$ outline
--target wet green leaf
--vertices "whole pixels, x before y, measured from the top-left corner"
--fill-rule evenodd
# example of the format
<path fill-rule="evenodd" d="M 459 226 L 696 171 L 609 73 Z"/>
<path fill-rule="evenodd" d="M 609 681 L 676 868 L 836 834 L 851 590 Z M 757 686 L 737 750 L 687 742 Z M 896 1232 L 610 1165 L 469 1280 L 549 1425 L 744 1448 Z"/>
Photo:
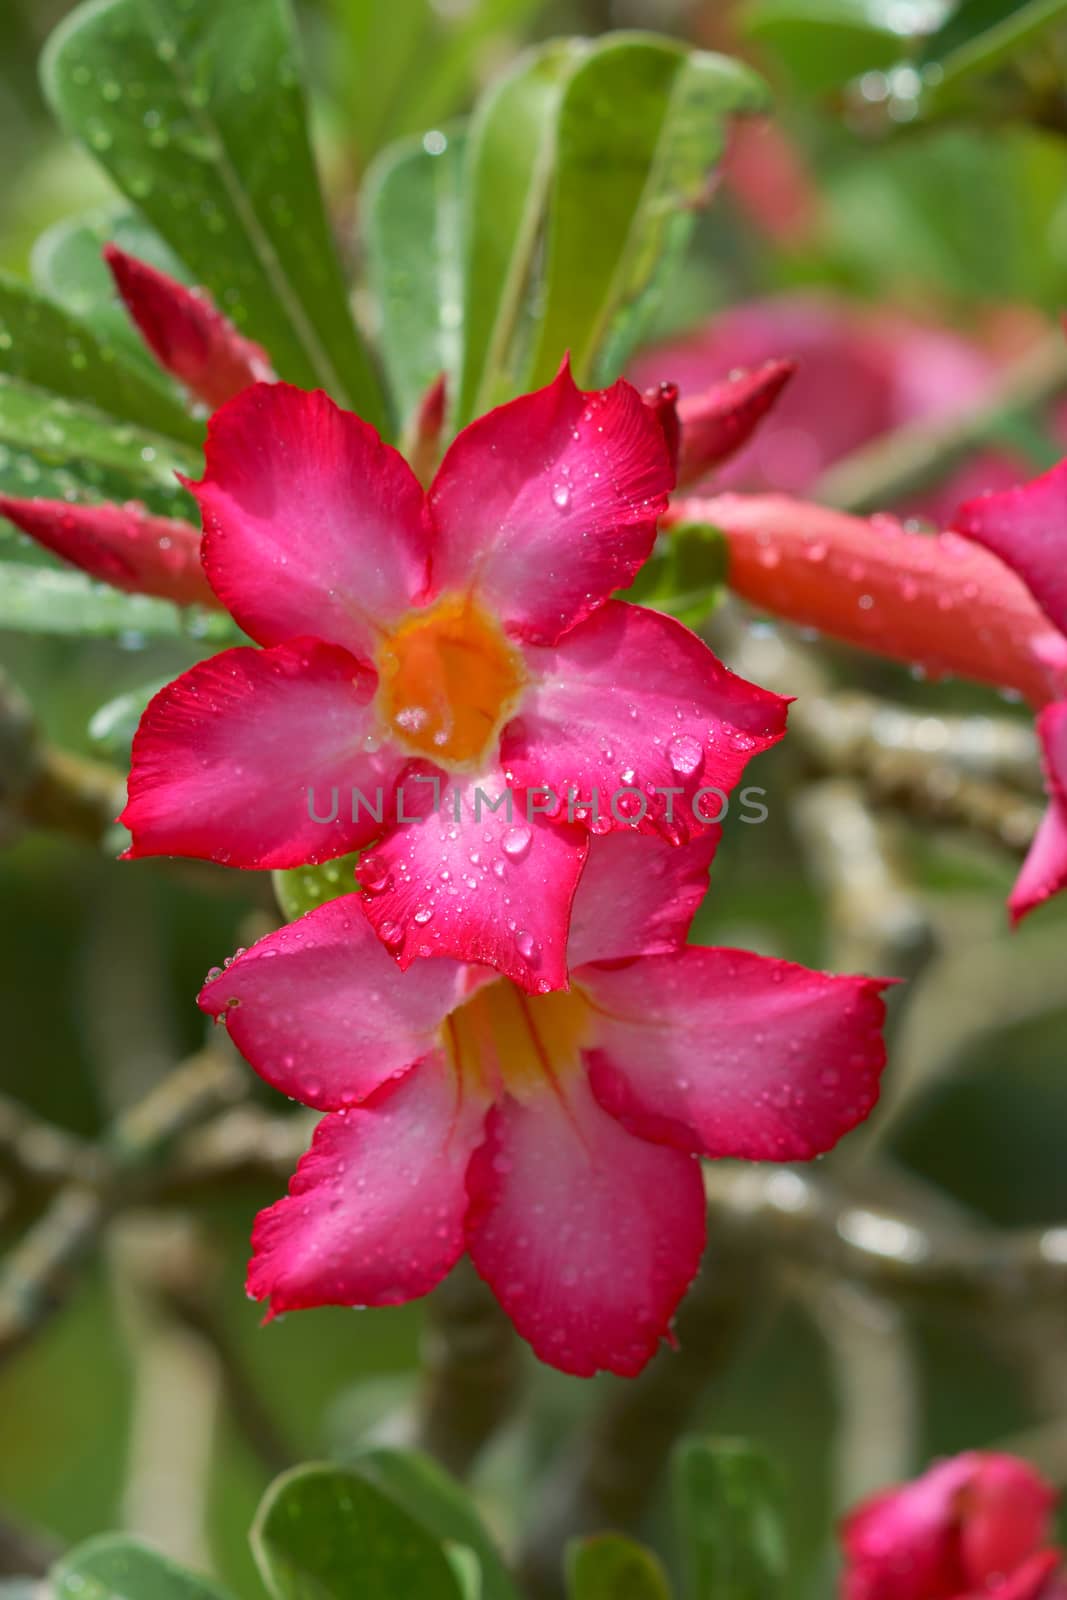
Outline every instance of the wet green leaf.
<path fill-rule="evenodd" d="M 46 230 L 36 241 L 30 262 L 36 287 L 94 329 L 109 342 L 158 375 L 159 368 L 124 307 L 101 253 L 105 244 L 112 243 L 183 282 L 189 280 L 186 268 L 143 220 L 129 211 L 112 209 L 81 217 L 66 218 Z"/>
<path fill-rule="evenodd" d="M 683 1556 L 684 1592 L 688 1600 L 779 1600 L 784 1592 L 787 1562 L 778 1480 L 768 1459 L 759 1451 L 742 1442 L 685 1439 L 675 1451 L 672 1466 L 674 1500 Z"/>
<path fill-rule="evenodd" d="M 462 1589 L 441 1543 L 389 1496 L 355 1473 L 324 1464 L 298 1467 L 275 1481 L 261 1502 L 252 1531 L 253 1551 L 272 1600 L 398 1600 L 401 1596 L 421 1600 L 464 1600 Z"/>
<path fill-rule="evenodd" d="M 85 143 L 118 185 L 242 330 L 265 345 L 280 375 L 306 387 L 322 386 L 377 426 L 385 419 L 377 381 L 351 316 L 312 157 L 292 19 L 285 0 L 89 0 L 63 22 L 50 39 L 41 64 L 44 90 L 63 126 Z"/>
<path fill-rule="evenodd" d="M 651 34 L 611 34 L 597 44 L 569 79 L 559 111 L 556 168 L 550 195 L 543 317 L 533 373 L 535 385 L 549 381 L 569 348 L 578 382 L 603 382 L 618 374 L 637 341 L 656 294 L 689 238 L 695 210 L 706 201 L 708 177 L 723 151 L 730 114 L 758 109 L 765 103 L 762 82 L 751 70 L 725 57 L 692 50 Z"/>
<path fill-rule="evenodd" d="M 80 572 L 0 561 L 0 628 L 20 632 L 126 638 L 130 642 L 155 638 L 186 638 L 223 642 L 239 642 L 232 620 L 224 614 L 195 608 L 180 608 L 164 600 L 126 593 L 95 582 Z"/>
<path fill-rule="evenodd" d="M 528 53 L 488 91 L 473 115 L 469 133 L 465 195 L 464 358 L 455 421 L 460 426 L 522 387 L 520 363 L 530 335 L 527 300 L 535 275 L 555 157 L 557 117 L 566 80 L 588 47 L 580 40 L 557 40 Z"/>
<path fill-rule="evenodd" d="M 74 1549 L 52 1571 L 50 1588 L 55 1600 L 226 1600 L 226 1591 L 207 1579 L 181 1566 L 137 1540 L 119 1534 L 108 1534 L 90 1540 Z"/>
<path fill-rule="evenodd" d="M 150 375 L 141 365 L 128 359 L 120 348 L 105 342 L 85 323 L 26 284 L 6 275 L 0 275 L 0 372 L 34 389 L 88 405 L 100 412 L 195 447 L 201 443 L 204 424 L 191 415 L 163 375 Z"/>
<path fill-rule="evenodd" d="M 809 94 L 822 94 L 867 71 L 888 69 L 906 56 L 909 40 L 900 27 L 900 7 L 893 7 L 893 0 L 750 0 L 741 13 L 745 32 L 772 50 L 794 83 Z M 926 7 L 913 9 L 917 21 L 923 19 L 927 28 L 938 24 L 938 0 Z M 946 0 L 940 0 L 941 14 L 946 8 Z"/>
<path fill-rule="evenodd" d="M 369 273 L 381 314 L 383 357 L 399 418 L 406 423 L 429 385 L 443 372 L 452 386 L 459 369 L 462 338 L 461 194 L 463 135 L 450 130 L 388 148 L 368 173 L 364 209 Z"/>
<path fill-rule="evenodd" d="M 201 467 L 198 453 L 172 440 L 133 424 L 106 416 L 86 403 L 69 400 L 0 375 L 0 491 L 54 498 L 140 500 L 159 513 L 197 521 L 195 504 L 174 478 L 176 469 L 197 476 Z"/>
<path fill-rule="evenodd" d="M 402 1504 L 433 1535 L 474 1554 L 480 1570 L 482 1600 L 519 1600 L 519 1593 L 483 1523 L 474 1504 L 462 1486 L 431 1459 L 416 1452 L 377 1447 L 360 1453 L 351 1463 L 352 1468 Z"/>
<path fill-rule="evenodd" d="M 356 891 L 354 872 L 359 855 L 357 851 L 317 865 L 275 870 L 272 875 L 274 890 L 279 906 L 286 921 L 292 921 L 330 900 Z"/>
<path fill-rule="evenodd" d="M 696 628 L 708 617 L 720 598 L 726 576 L 728 547 L 721 533 L 708 525 L 696 523 L 679 523 L 662 535 L 652 556 L 623 595 L 624 599 L 668 613 L 688 626 Z"/>

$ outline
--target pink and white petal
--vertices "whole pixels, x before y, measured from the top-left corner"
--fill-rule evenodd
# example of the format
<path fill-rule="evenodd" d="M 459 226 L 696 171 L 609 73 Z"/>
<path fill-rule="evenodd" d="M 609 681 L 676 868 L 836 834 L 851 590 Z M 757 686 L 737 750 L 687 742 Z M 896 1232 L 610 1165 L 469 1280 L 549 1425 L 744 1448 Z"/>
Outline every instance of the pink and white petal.
<path fill-rule="evenodd" d="M 426 584 L 428 552 L 423 493 L 406 461 L 360 418 L 339 408 L 322 391 L 308 392 L 281 383 L 249 387 L 215 414 L 209 423 L 203 480 L 188 486 L 200 504 L 204 527 L 204 566 L 215 592 L 250 636 L 269 646 L 297 636 L 314 635 L 369 657 L 385 629 L 418 601 Z"/>
<path fill-rule="evenodd" d="M 232 1041 L 264 1080 L 294 1099 L 323 1111 L 346 1108 L 361 1101 L 437 1047 L 440 1025 L 462 998 L 464 967 L 449 961 L 423 962 L 402 974 L 368 924 L 356 894 L 336 898 L 261 939 L 205 984 L 197 1002 L 204 1011 L 225 1023 Z"/>
<path fill-rule="evenodd" d="M 201 531 L 182 521 L 152 515 L 137 502 L 76 505 L 62 500 L 24 499 L 0 494 L 0 516 L 5 517 L 35 541 L 94 578 L 128 592 L 151 595 L 184 605 L 195 604 L 217 607 L 218 601 L 206 578 L 200 561 Z"/>
<path fill-rule="evenodd" d="M 649 555 L 674 477 L 662 429 L 635 389 L 623 380 L 603 391 L 579 392 L 566 362 L 551 385 L 502 406 L 467 426 L 451 445 L 429 491 L 429 507 L 437 534 L 431 563 L 434 593 L 473 588 L 517 637 L 549 644 L 597 608 L 614 589 L 627 585 Z"/>
<path fill-rule="evenodd" d="M 190 289 L 147 263 L 109 243 L 102 252 L 122 298 L 145 343 L 162 366 L 214 410 L 250 384 L 275 377 L 266 350 L 240 334 L 232 322 L 219 311 L 205 291 Z"/>
<path fill-rule="evenodd" d="M 685 945 L 690 924 L 708 888 L 709 868 L 723 830 L 714 825 L 680 848 L 651 835 L 618 833 L 593 837 L 572 908 L 567 960 L 571 969 L 588 962 L 605 962 L 675 951 Z"/>
<path fill-rule="evenodd" d="M 993 552 L 1024 581 L 1049 618 L 1063 633 L 1067 633 L 1067 459 L 1026 485 L 972 499 L 959 508 L 953 519 L 954 528 Z"/>
<path fill-rule="evenodd" d="M 376 738 L 375 674 L 340 648 L 305 638 L 266 651 L 242 646 L 199 663 L 156 695 L 146 708 L 133 743 L 128 803 L 121 819 L 134 837 L 125 856 L 178 855 L 255 869 L 288 867 L 324 861 L 361 846 L 381 830 L 367 809 L 352 802 L 353 787 L 373 802 L 381 788 L 384 814 L 403 760 L 390 746 L 371 754 L 367 745 Z"/>
<path fill-rule="evenodd" d="M 681 431 L 677 474 L 679 487 L 691 485 L 725 462 L 748 441 L 796 371 L 795 361 L 767 361 L 755 369 L 738 371 L 701 392 L 683 397 L 677 406 Z"/>
<path fill-rule="evenodd" d="M 519 1331 L 544 1362 L 580 1377 L 604 1370 L 633 1377 L 646 1365 L 667 1333 L 679 1301 L 699 1269 L 705 1237 L 705 1203 L 699 1163 L 678 1152 L 635 1139 L 598 1106 L 580 1072 L 561 1085 L 545 1086 L 523 1102 L 507 1097 L 490 1114 L 487 1140 L 474 1157 L 468 1178 L 472 1206 L 467 1221 L 468 1248 L 474 1263 Z"/>
<path fill-rule="evenodd" d="M 526 647 L 525 656 L 530 679 L 518 716 L 503 729 L 501 755 L 508 778 L 518 787 L 547 786 L 562 796 L 574 791 L 585 802 L 598 792 L 600 829 L 640 827 L 676 843 L 698 835 L 707 823 L 720 820 L 725 798 L 738 782 L 749 760 L 784 736 L 788 702 L 731 673 L 696 635 L 671 617 L 619 601 L 611 601 L 553 648 Z"/>
<path fill-rule="evenodd" d="M 429 770 L 411 768 L 396 794 L 407 821 L 389 832 L 358 865 L 365 915 L 405 971 L 417 958 L 443 956 L 493 967 L 530 992 L 544 992 L 567 985 L 567 937 L 571 905 L 589 845 L 584 828 L 553 820 L 528 808 L 523 794 L 509 794 L 498 772 L 475 779 L 451 781 Z"/>
<path fill-rule="evenodd" d="M 597 1028 L 587 1055 L 592 1086 L 602 1105 L 637 1135 L 714 1157 L 780 1161 L 805 1160 L 829 1149 L 871 1111 L 885 1062 L 883 980 L 831 975 L 743 951 L 691 947 L 677 954 L 655 957 L 617 969 L 582 967 L 574 979 L 592 998 Z"/>
<path fill-rule="evenodd" d="M 428 1293 L 451 1269 L 464 1249 L 464 1220 L 468 1205 L 465 1180 L 472 1152 L 483 1135 L 486 1104 L 465 1092 L 442 1054 L 425 1059 L 365 1106 L 325 1116 L 290 1183 L 288 1196 L 259 1214 L 255 1224 L 247 1287 L 252 1298 L 269 1300 L 270 1314 L 321 1305 L 376 1306 L 400 1304 Z"/>

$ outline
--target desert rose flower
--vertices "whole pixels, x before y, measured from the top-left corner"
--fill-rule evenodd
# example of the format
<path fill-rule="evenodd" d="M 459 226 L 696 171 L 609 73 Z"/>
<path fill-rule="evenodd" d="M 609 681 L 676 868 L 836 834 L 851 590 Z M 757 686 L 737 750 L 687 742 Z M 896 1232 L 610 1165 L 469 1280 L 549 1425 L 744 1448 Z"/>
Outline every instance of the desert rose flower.
<path fill-rule="evenodd" d="M 175 601 L 217 607 L 220 603 L 200 567 L 200 529 L 182 521 L 153 516 L 139 503 L 84 505 L 40 498 L 7 496 L 0 505 L 0 514 L 59 557 L 112 586 Z M 253 383 L 274 378 L 268 353 L 247 338 L 218 310 L 205 289 L 191 289 L 146 262 L 108 244 L 103 253 L 126 308 L 155 360 L 184 386 L 193 400 L 215 409 Z M 657 384 L 647 398 L 671 432 L 671 455 L 681 483 L 689 482 L 726 460 L 747 441 L 794 372 L 791 362 L 765 361 L 753 372 L 735 372 L 677 404 L 677 387 Z M 429 387 L 404 450 L 420 482 L 429 482 L 436 464 L 447 398 L 443 377 Z"/>
<path fill-rule="evenodd" d="M 705 1204 L 698 1156 L 795 1162 L 825 1151 L 871 1110 L 884 1061 L 880 980 L 827 975 L 737 950 L 684 947 L 688 925 L 705 889 L 713 835 L 676 848 L 652 836 L 595 838 L 575 898 L 568 945 L 571 990 L 534 996 L 493 971 L 444 959 L 422 962 L 401 973 L 375 938 L 354 895 L 335 899 L 266 937 L 209 980 L 199 999 L 268 1083 L 325 1114 L 285 1198 L 259 1215 L 247 1287 L 275 1313 L 328 1304 L 375 1306 L 402 1303 L 431 1291 L 466 1250 L 520 1332 L 543 1360 L 574 1374 L 637 1373 L 654 1352 L 699 1264 L 705 1239 Z"/>
<path fill-rule="evenodd" d="M 1067 1590 L 1062 1573 L 1060 1551 L 1048 1548 L 1055 1493 L 1029 1464 L 1009 1455 L 972 1451 L 938 1462 L 916 1480 L 873 1495 L 851 1512 L 842 1525 L 841 1538 L 846 1563 L 842 1587 L 843 1600 L 997 1600 L 1064 1600 Z"/>
<path fill-rule="evenodd" d="M 659 419 L 628 383 L 582 394 L 565 365 L 552 383 L 477 420 L 454 439 L 426 493 L 401 455 L 327 397 L 278 383 L 248 387 L 210 419 L 204 478 L 191 486 L 204 515 L 203 565 L 215 593 L 261 649 L 238 647 L 197 665 L 150 702 L 134 742 L 125 823 L 133 836 L 129 856 L 184 855 L 247 868 L 296 867 L 373 844 L 359 866 L 366 915 L 403 968 L 426 954 L 487 963 L 534 991 L 564 985 L 568 913 L 592 832 L 642 829 L 679 843 L 718 813 L 699 793 L 732 790 L 750 758 L 783 735 L 786 702 L 730 674 L 694 634 L 662 614 L 608 598 L 648 557 L 673 476 Z"/>
<path fill-rule="evenodd" d="M 1050 804 L 1008 900 L 1015 921 L 1067 885 L 1067 700 L 1067 638 L 1061 573 L 1052 554 L 1056 514 L 1051 495 L 1060 493 L 1060 548 L 1067 549 L 1063 502 L 1067 477 L 1058 469 L 1029 488 L 970 501 L 953 519 L 962 533 L 923 534 L 884 516 L 865 520 L 785 497 L 728 495 L 675 501 L 668 519 L 705 521 L 723 529 L 729 547 L 729 585 L 745 598 L 785 619 L 937 674 L 951 674 L 1014 690 L 1040 709 L 1037 722 Z"/>

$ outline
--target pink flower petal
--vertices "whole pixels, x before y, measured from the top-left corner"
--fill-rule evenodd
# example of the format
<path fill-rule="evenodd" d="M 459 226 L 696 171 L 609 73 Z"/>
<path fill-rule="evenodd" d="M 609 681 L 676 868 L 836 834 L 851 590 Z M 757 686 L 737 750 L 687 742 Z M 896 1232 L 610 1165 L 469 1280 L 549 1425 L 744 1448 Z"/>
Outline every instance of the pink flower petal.
<path fill-rule="evenodd" d="M 204 478 L 190 487 L 204 514 L 204 567 L 219 598 L 254 639 L 268 645 L 306 634 L 340 644 L 365 658 L 373 652 L 383 629 L 414 605 L 426 584 L 427 536 L 422 520 L 423 494 L 409 466 L 367 423 L 340 409 L 321 391 L 309 393 L 282 383 L 249 388 L 215 414 L 209 425 Z"/>
<path fill-rule="evenodd" d="M 252 1298 L 269 1300 L 271 1314 L 320 1305 L 394 1305 L 426 1294 L 446 1275 L 464 1250 L 465 1178 L 472 1151 L 483 1133 L 485 1105 L 463 1091 L 442 1054 L 424 1060 L 365 1107 L 330 1114 L 319 1123 L 311 1149 L 301 1160 L 286 1197 L 258 1215 L 254 1230 L 247 1289 Z"/>
<path fill-rule="evenodd" d="M 588 1058 L 593 1089 L 606 1109 L 636 1134 L 710 1156 L 779 1161 L 803 1160 L 827 1150 L 867 1115 L 876 1101 L 884 1059 L 882 980 L 828 975 L 742 951 L 693 948 L 611 970 L 581 967 L 575 979 L 592 996 L 599 1022 Z"/>
<path fill-rule="evenodd" d="M 403 970 L 419 957 L 443 955 L 491 966 L 527 990 L 539 992 L 567 986 L 566 943 L 571 903 L 588 848 L 584 829 L 528 811 L 522 794 L 513 794 L 509 810 L 506 787 L 498 773 L 468 780 L 439 778 L 436 791 L 430 771 L 409 771 L 398 794 L 409 822 L 391 831 L 359 865 L 366 915 Z M 432 812 L 439 794 L 440 810 Z"/>
<path fill-rule="evenodd" d="M 552 648 L 527 647 L 526 656 L 531 679 L 518 716 L 504 730 L 500 750 L 507 775 L 518 787 L 548 786 L 561 797 L 573 792 L 586 802 L 599 790 L 599 828 L 628 827 L 640 819 L 642 796 L 647 813 L 641 826 L 676 842 L 700 833 L 703 823 L 721 820 L 724 796 L 737 784 L 749 759 L 783 736 L 788 702 L 731 674 L 697 636 L 671 617 L 614 600 Z M 718 791 L 698 798 L 701 789 Z"/>
<path fill-rule="evenodd" d="M 1067 887 L 1067 702 L 1060 701 L 1045 708 L 1037 719 L 1037 729 L 1041 745 L 1049 804 L 1012 890 L 1008 903 L 1012 921 L 1016 923 L 1043 902 Z"/>
<path fill-rule="evenodd" d="M 401 974 L 368 924 L 355 894 L 336 898 L 260 940 L 206 983 L 197 1001 L 203 1010 L 226 1024 L 230 1038 L 263 1079 L 292 1098 L 321 1110 L 337 1110 L 361 1101 L 436 1047 L 442 1021 L 460 1000 L 464 968 L 449 961 L 418 962 L 409 974 Z"/>
<path fill-rule="evenodd" d="M 270 360 L 264 348 L 242 336 L 230 320 L 220 313 L 204 290 L 192 290 L 111 243 L 102 252 L 118 289 L 144 341 L 162 366 L 214 410 L 252 383 L 274 378 Z"/>
<path fill-rule="evenodd" d="M 730 588 L 760 608 L 792 622 L 940 676 L 950 674 L 1017 690 L 1038 705 L 1067 691 L 1067 639 L 1054 630 L 1022 582 L 1001 561 L 959 535 L 912 532 L 889 516 L 865 519 L 777 495 L 728 495 L 674 500 L 667 522 L 702 521 L 722 530 L 728 542 Z"/>
<path fill-rule="evenodd" d="M 710 864 L 721 837 L 721 828 L 712 825 L 688 844 L 675 847 L 652 835 L 616 833 L 591 839 L 586 863 L 572 905 L 567 961 L 571 969 L 588 962 L 603 962 L 672 952 L 684 946 L 691 922 L 707 890 Z"/>
<path fill-rule="evenodd" d="M 147 706 L 133 744 L 128 804 L 121 818 L 134 837 L 126 856 L 181 855 L 247 868 L 288 867 L 327 860 L 364 844 L 381 829 L 365 807 L 352 805 L 353 785 L 373 803 L 380 785 L 386 815 L 400 760 L 388 747 L 380 755 L 369 754 L 365 744 L 374 731 L 375 675 L 340 648 L 313 640 L 296 640 L 268 651 L 241 646 L 200 663 L 160 691 Z"/>
<path fill-rule="evenodd" d="M 219 605 L 200 564 L 200 531 L 185 522 L 152 515 L 136 501 L 124 504 L 74 505 L 62 500 L 22 499 L 0 494 L 0 514 L 46 548 L 94 578 L 128 592 L 148 594 L 183 604 Z"/>
<path fill-rule="evenodd" d="M 972 499 L 959 508 L 953 520 L 954 527 L 1001 558 L 1023 580 L 1053 623 L 1067 635 L 1067 459 L 1026 485 Z"/>
<path fill-rule="evenodd" d="M 1027 1462 L 1002 1454 L 971 1451 L 936 1463 L 915 1480 L 875 1494 L 856 1507 L 842 1523 L 841 1538 L 847 1562 L 843 1591 L 846 1600 L 966 1600 L 967 1596 L 989 1595 L 999 1600 L 1038 1600 L 1057 1564 L 1056 1554 L 1040 1549 L 1048 1535 L 1055 1494 Z"/>
<path fill-rule="evenodd" d="M 796 371 L 796 362 L 778 360 L 766 362 L 751 370 L 740 370 L 699 393 L 682 397 L 678 408 L 681 436 L 677 475 L 679 488 L 692 484 L 726 461 L 748 441 Z"/>
<path fill-rule="evenodd" d="M 644 1367 L 663 1338 L 680 1299 L 699 1268 L 705 1234 L 705 1202 L 698 1163 L 680 1153 L 633 1138 L 599 1108 L 580 1072 L 522 1102 L 507 1098 L 490 1114 L 488 1141 L 475 1155 L 469 1174 L 471 1206 L 467 1227 L 471 1257 L 521 1334 L 543 1361 L 575 1375 L 589 1376 L 601 1369 L 632 1377 Z"/>
<path fill-rule="evenodd" d="M 449 449 L 430 489 L 429 502 L 437 533 L 432 562 L 434 592 L 474 588 L 516 636 L 548 644 L 598 607 L 614 589 L 626 585 L 647 558 L 674 479 L 660 427 L 636 390 L 622 380 L 606 390 L 587 393 L 577 390 L 566 362 L 551 385 L 498 408 L 464 429 Z"/>

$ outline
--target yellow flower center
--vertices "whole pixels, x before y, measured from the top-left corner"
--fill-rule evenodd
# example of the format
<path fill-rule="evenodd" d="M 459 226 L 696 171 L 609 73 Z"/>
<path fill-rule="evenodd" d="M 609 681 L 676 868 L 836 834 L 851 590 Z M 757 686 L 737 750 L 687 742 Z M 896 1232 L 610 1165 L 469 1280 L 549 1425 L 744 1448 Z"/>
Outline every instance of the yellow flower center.
<path fill-rule="evenodd" d="M 411 613 L 378 649 L 379 709 L 395 740 L 413 752 L 456 767 L 476 764 L 513 711 L 525 680 L 522 659 L 508 641 L 499 625 L 469 596 L 446 597 L 431 609 Z"/>
<path fill-rule="evenodd" d="M 580 1052 L 589 1035 L 592 1012 L 589 1002 L 578 989 L 541 995 L 528 995 L 507 979 L 497 979 L 482 986 L 446 1020 L 445 1043 L 455 1069 L 468 1083 L 477 1084 L 493 1094 L 503 1088 L 519 1099 L 547 1085 L 560 1086 L 580 1065 Z"/>

